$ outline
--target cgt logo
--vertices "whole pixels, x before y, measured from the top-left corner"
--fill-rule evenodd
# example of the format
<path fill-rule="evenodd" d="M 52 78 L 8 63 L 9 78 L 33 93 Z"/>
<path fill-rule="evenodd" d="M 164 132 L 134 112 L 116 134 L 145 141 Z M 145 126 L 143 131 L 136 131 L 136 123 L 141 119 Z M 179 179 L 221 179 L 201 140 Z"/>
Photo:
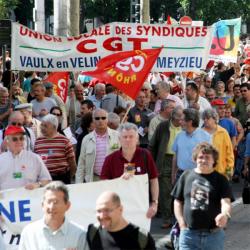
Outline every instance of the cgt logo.
<path fill-rule="evenodd" d="M 130 71 L 136 72 L 136 73 L 141 71 L 143 68 L 145 64 L 145 62 L 146 54 L 141 51 L 137 51 L 137 53 L 141 53 L 143 55 L 137 55 L 118 62 L 115 65 L 115 67 L 125 72 Z"/>
<path fill-rule="evenodd" d="M 135 51 L 137 55 L 130 57 L 127 58 L 123 60 L 118 61 L 113 67 L 108 68 L 107 73 L 109 76 L 115 79 L 117 83 L 129 84 L 135 82 L 137 79 L 137 73 L 143 70 L 143 69 L 145 65 L 145 60 L 147 57 L 147 55 L 141 51 L 137 50 Z"/>

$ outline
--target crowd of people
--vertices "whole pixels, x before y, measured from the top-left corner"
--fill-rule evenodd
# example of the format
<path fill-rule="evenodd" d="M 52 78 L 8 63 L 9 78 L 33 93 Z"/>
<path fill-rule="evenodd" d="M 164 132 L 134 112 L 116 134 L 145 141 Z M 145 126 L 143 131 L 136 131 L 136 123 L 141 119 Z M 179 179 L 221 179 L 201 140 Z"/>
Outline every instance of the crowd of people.
<path fill-rule="evenodd" d="M 113 190 L 104 193 L 97 199 L 96 214 L 101 226 L 90 225 L 86 234 L 83 229 L 65 219 L 65 213 L 71 207 L 66 184 L 90 182 L 118 178 L 130 179 L 133 175 L 148 174 L 150 200 L 146 216 L 152 219 L 155 215 L 162 217 L 162 228 L 170 228 L 176 219 L 181 230 L 179 244 L 180 249 L 223 249 L 224 234 L 223 230 L 231 216 L 231 201 L 233 197 L 229 181 L 237 182 L 248 173 L 250 153 L 250 61 L 242 43 L 239 50 L 237 63 L 225 65 L 221 62 L 215 62 L 202 73 L 186 72 L 172 72 L 167 74 L 151 72 L 134 101 L 111 85 L 102 81 L 88 78 L 88 82 L 82 81 L 82 75 L 72 74 L 72 83 L 68 92 L 66 103 L 54 92 L 52 83 L 44 81 L 45 74 L 37 72 L 10 72 L 11 55 L 6 56 L 6 67 L 0 75 L 0 190 L 23 187 L 30 189 L 45 187 L 42 206 L 45 215 L 43 219 L 27 226 L 23 231 L 19 249 L 47 249 L 50 245 L 57 249 L 155 249 L 155 243 L 150 234 L 142 232 L 140 228 L 125 219 L 122 214 L 123 210 L 119 195 Z M 207 239 L 203 244 L 201 238 Z"/>

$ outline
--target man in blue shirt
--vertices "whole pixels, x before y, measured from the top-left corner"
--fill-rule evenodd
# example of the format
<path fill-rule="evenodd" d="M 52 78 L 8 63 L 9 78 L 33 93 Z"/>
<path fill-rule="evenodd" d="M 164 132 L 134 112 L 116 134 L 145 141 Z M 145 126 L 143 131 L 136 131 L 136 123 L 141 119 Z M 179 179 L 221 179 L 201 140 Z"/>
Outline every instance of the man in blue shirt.
<path fill-rule="evenodd" d="M 234 149 L 236 146 L 236 141 L 237 131 L 236 126 L 233 121 L 228 118 L 225 118 L 225 104 L 223 100 L 221 99 L 216 99 L 211 102 L 211 104 L 216 110 L 219 116 L 219 122 L 218 124 L 225 129 L 226 129 L 231 139 L 233 147 Z"/>
<path fill-rule="evenodd" d="M 182 173 L 187 169 L 192 169 L 196 167 L 196 166 L 192 159 L 192 151 L 199 143 L 203 142 L 207 142 L 211 143 L 212 139 L 211 135 L 202 129 L 199 128 L 200 115 L 198 110 L 192 108 L 188 108 L 183 111 L 183 118 L 181 124 L 183 131 L 179 133 L 175 139 L 172 149 L 175 154 L 173 158 L 172 169 L 172 185 L 176 182 Z"/>

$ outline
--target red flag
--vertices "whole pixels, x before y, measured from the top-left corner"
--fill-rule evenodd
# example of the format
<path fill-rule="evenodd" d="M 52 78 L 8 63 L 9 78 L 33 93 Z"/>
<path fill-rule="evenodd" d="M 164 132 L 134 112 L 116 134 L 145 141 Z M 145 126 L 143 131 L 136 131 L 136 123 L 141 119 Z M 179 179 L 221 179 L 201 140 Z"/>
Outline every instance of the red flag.
<path fill-rule="evenodd" d="M 165 24 L 170 25 L 172 24 L 171 16 L 169 14 L 167 17 L 167 23 Z"/>
<path fill-rule="evenodd" d="M 54 92 L 62 99 L 64 103 L 66 102 L 67 94 L 69 83 L 69 72 L 52 72 L 54 73 L 50 73 L 48 77 L 42 82 L 49 82 L 53 83 L 54 87 Z"/>
<path fill-rule="evenodd" d="M 140 89 L 147 77 L 157 58 L 160 53 L 162 48 L 158 48 L 156 49 L 152 49 L 138 50 L 119 52 L 105 57 L 100 60 L 97 64 L 97 69 L 93 71 L 84 72 L 84 74 L 103 80 L 110 83 L 119 89 L 132 98 L 135 99 Z"/>

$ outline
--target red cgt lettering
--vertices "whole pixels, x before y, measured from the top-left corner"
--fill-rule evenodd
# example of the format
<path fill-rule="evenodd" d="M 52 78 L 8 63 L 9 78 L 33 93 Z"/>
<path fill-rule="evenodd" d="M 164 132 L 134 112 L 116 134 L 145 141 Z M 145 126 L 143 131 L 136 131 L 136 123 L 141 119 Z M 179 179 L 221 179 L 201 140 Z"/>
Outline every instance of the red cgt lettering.
<path fill-rule="evenodd" d="M 111 37 L 104 40 L 103 44 L 103 48 L 109 51 L 122 51 L 123 49 L 123 45 L 122 38 L 118 37 Z M 82 41 L 78 44 L 76 48 L 79 52 L 88 54 L 97 52 L 96 43 L 96 39 L 88 39 L 83 41 Z M 146 38 L 129 38 L 128 37 L 127 42 L 131 42 L 133 47 L 132 50 L 140 50 L 143 42 L 147 42 L 149 40 Z"/>

